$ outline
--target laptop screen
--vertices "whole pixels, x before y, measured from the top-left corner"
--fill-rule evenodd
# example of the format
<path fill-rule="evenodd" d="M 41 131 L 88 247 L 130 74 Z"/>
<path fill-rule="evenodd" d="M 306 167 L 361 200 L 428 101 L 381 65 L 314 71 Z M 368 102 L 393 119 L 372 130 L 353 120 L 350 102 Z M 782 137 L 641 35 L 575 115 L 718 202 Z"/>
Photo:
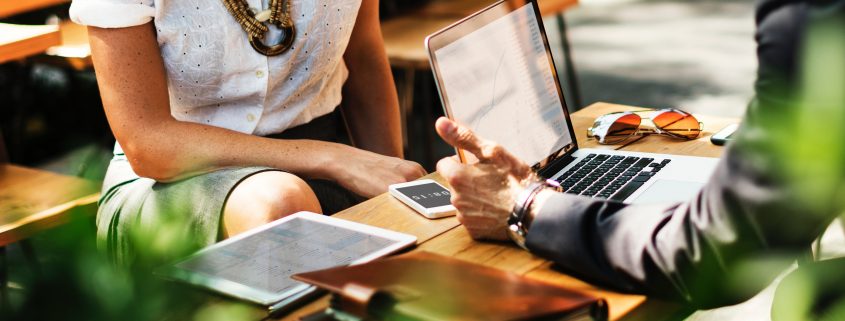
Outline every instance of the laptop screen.
<path fill-rule="evenodd" d="M 437 40 L 440 47 L 431 47 L 433 65 L 444 106 L 454 119 L 473 130 L 482 137 L 499 143 L 528 164 L 538 164 L 573 142 L 565 110 L 551 57 L 547 52 L 546 40 L 532 2 L 518 8 L 511 8 L 507 2 L 503 2 L 439 34 L 445 39 L 431 40 L 430 45 Z"/>

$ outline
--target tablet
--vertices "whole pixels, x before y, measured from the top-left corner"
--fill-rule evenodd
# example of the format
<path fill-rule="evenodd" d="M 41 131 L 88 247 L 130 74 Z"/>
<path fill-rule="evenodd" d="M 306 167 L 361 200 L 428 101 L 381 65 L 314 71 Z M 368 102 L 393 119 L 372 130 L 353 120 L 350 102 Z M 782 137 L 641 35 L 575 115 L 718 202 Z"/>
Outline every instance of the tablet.
<path fill-rule="evenodd" d="M 294 274 L 340 266 L 363 263 L 392 253 L 417 243 L 414 236 L 308 212 L 301 212 L 289 216 L 208 247 L 176 263 L 158 270 L 157 274 L 168 278 L 185 282 L 212 290 L 225 295 L 267 306 L 274 304 L 308 289 L 308 285 L 290 279 Z"/>

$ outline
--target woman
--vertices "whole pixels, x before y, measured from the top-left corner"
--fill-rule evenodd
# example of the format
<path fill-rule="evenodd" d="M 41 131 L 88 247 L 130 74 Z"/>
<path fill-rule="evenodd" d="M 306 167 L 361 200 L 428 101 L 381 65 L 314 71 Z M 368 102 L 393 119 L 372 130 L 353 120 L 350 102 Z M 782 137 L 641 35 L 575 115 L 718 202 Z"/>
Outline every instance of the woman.
<path fill-rule="evenodd" d="M 381 39 L 377 0 L 227 0 L 205 1 L 130 0 L 74 0 L 70 10 L 73 21 L 88 26 L 94 64 L 107 117 L 118 143 L 104 183 L 97 221 L 100 243 L 122 260 L 131 250 L 128 232 L 141 226 L 152 229 L 169 218 L 186 219 L 197 242 L 203 246 L 299 211 L 332 212 L 386 191 L 388 185 L 418 178 L 426 173 L 418 164 L 402 160 L 398 101 Z M 357 148 L 338 143 L 336 108 L 342 100 L 350 138 Z"/>

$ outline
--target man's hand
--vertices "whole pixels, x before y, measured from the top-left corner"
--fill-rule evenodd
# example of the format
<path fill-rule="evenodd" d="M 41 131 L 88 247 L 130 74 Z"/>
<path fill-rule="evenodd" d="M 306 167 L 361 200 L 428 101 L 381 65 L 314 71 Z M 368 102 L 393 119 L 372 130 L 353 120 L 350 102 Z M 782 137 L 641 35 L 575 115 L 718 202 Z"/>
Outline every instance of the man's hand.
<path fill-rule="evenodd" d="M 458 219 L 467 229 L 473 238 L 480 239 L 507 240 L 507 220 L 512 210 L 517 194 L 521 192 L 535 176 L 529 166 L 497 144 L 477 137 L 472 131 L 442 116 L 436 123 L 436 131 L 448 144 L 471 153 L 479 160 L 476 164 L 461 164 L 456 156 L 442 159 L 437 165 L 437 170 L 449 183 L 453 190 L 451 201 L 458 211 Z"/>

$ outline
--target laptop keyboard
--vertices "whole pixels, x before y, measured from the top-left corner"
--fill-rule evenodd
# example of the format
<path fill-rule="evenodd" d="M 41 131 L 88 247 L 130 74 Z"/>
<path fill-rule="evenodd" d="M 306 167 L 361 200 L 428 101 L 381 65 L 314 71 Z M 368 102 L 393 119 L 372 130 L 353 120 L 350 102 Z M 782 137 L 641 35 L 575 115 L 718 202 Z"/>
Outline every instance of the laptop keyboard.
<path fill-rule="evenodd" d="M 666 158 L 660 162 L 655 162 L 653 158 L 643 158 L 639 157 L 599 154 L 589 154 L 558 178 L 565 193 L 622 201 L 628 197 L 672 161 Z"/>

